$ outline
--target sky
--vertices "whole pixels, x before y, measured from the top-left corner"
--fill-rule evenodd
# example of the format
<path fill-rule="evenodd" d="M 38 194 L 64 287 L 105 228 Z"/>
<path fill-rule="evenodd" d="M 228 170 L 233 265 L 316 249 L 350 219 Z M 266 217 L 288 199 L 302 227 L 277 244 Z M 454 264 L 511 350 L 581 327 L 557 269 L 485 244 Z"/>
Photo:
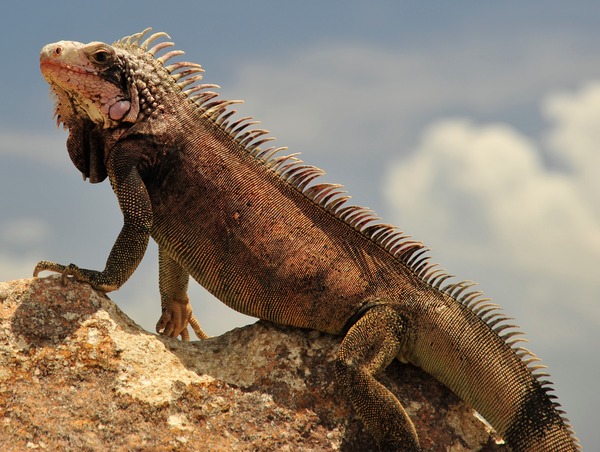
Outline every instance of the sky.
<path fill-rule="evenodd" d="M 325 181 L 345 184 L 356 205 L 364 205 L 431 248 L 432 259 L 461 280 L 473 280 L 525 330 L 529 347 L 547 363 L 558 396 L 586 450 L 600 450 L 596 408 L 600 405 L 598 348 L 600 336 L 600 108 L 600 3 L 589 1 L 424 2 L 376 1 L 283 2 L 262 0 L 251 2 L 141 2 L 22 2 L 3 7 L 0 24 L 3 47 L 0 104 L 0 281 L 29 277 L 38 260 L 73 262 L 84 268 L 102 269 L 123 221 L 109 184 L 86 184 L 68 158 L 65 146 L 66 132 L 56 128 L 47 86 L 39 72 L 38 57 L 42 45 L 60 40 L 111 42 L 149 27 L 168 33 L 187 59 L 204 65 L 206 82 L 220 85 L 222 98 L 246 100 L 239 113 L 253 116 L 292 152 L 302 152 L 303 161 L 326 169 Z M 139 324 L 152 332 L 160 314 L 156 247 L 152 244 L 137 272 L 111 298 Z M 229 309 L 192 282 L 190 294 L 196 315 L 209 335 L 216 335 L 254 321 Z"/>

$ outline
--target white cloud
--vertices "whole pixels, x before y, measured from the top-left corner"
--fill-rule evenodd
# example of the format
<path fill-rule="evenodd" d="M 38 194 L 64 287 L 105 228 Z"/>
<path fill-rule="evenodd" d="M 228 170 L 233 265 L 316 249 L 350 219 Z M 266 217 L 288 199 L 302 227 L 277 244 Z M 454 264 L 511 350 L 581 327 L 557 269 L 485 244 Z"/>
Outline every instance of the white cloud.
<path fill-rule="evenodd" d="M 586 175 L 597 171 L 598 153 L 593 146 L 600 127 L 600 115 L 592 113 L 600 110 L 600 95 L 598 89 L 585 88 L 576 95 L 550 96 L 545 105 L 556 121 L 549 135 L 557 150 L 565 153 L 565 159 L 571 163 L 576 171 L 568 172 L 548 168 L 541 159 L 540 140 L 526 136 L 509 125 L 495 124 L 479 124 L 463 119 L 448 119 L 433 123 L 423 131 L 422 138 L 411 156 L 396 163 L 389 169 L 385 187 L 386 197 L 397 213 L 397 222 L 410 231 L 417 231 L 426 242 L 442 244 L 446 252 L 474 265 L 501 267 L 514 274 L 521 274 L 532 282 L 527 300 L 529 309 L 535 310 L 549 304 L 570 304 L 569 311 L 576 315 L 592 315 L 587 320 L 600 324 L 596 297 L 590 295 L 600 293 L 597 271 L 600 260 L 600 227 L 597 198 L 589 195 L 595 188 L 596 181 Z M 571 304 L 565 295 L 578 301 Z"/>
<path fill-rule="evenodd" d="M 417 229 L 427 235 L 460 242 L 460 246 L 474 251 L 483 245 L 498 245 L 498 252 L 528 265 L 542 265 L 547 270 L 559 273 L 575 271 L 582 277 L 581 269 L 571 269 L 564 261 L 575 262 L 582 253 L 592 258 L 600 255 L 600 237 L 597 223 L 577 184 L 566 175 L 544 168 L 535 144 L 507 125 L 477 125 L 465 120 L 444 120 L 436 123 L 426 129 L 418 149 L 407 159 L 393 166 L 389 173 L 386 193 L 389 201 L 406 219 L 418 222 Z M 591 267 L 587 272 L 588 278 L 596 278 Z M 549 259 L 539 259 L 547 253 Z M 550 258 L 555 254 L 562 259 Z M 480 231 L 473 236 L 474 229 Z"/>

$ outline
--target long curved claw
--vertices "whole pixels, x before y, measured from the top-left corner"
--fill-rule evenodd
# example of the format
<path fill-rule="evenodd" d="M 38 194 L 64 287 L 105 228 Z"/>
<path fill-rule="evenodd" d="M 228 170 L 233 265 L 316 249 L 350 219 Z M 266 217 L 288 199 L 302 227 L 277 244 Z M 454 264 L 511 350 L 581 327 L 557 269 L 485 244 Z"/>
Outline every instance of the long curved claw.
<path fill-rule="evenodd" d="M 82 280 L 84 279 L 80 271 L 79 267 L 74 264 L 64 265 L 53 262 L 47 261 L 40 261 L 36 266 L 33 273 L 33 277 L 38 277 L 39 273 L 43 271 L 50 271 L 62 274 L 61 282 L 65 287 L 68 282 L 68 277 L 71 276 L 78 280 Z"/>
<path fill-rule="evenodd" d="M 74 264 L 64 265 L 53 262 L 45 261 L 40 261 L 36 266 L 33 273 L 33 277 L 38 277 L 39 273 L 43 271 L 50 271 L 58 273 L 62 275 L 61 281 L 63 285 L 67 285 L 70 276 L 77 281 L 90 284 L 95 289 L 106 293 L 115 290 L 119 288 L 119 284 L 113 283 L 111 278 L 106 276 L 103 272 L 93 270 L 83 269 Z"/>
<path fill-rule="evenodd" d="M 51 271 L 59 273 L 64 273 L 66 266 L 54 262 L 46 261 L 40 261 L 36 266 L 33 273 L 33 277 L 38 277 L 39 273 L 43 271 Z"/>

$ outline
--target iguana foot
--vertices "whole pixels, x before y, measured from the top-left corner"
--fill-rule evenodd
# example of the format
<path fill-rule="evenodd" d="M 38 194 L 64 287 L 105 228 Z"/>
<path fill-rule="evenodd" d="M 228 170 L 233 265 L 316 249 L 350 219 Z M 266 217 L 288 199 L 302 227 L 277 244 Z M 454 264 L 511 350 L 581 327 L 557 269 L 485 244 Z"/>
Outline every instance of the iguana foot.
<path fill-rule="evenodd" d="M 81 280 L 81 275 L 77 266 L 73 264 L 66 265 L 59 264 L 54 262 L 44 261 L 40 261 L 36 266 L 33 273 L 33 277 L 38 277 L 38 274 L 43 271 L 51 271 L 62 274 L 61 283 L 66 286 L 68 281 L 68 276 L 73 276 L 77 280 Z"/>
<path fill-rule="evenodd" d="M 176 337 L 181 336 L 181 340 L 186 342 L 190 340 L 190 335 L 187 328 L 188 324 L 190 325 L 199 339 L 205 339 L 209 337 L 202 329 L 198 321 L 193 314 L 189 300 L 172 300 L 164 305 L 162 309 L 162 314 L 156 326 L 156 330 L 159 334 L 171 337 Z"/>
<path fill-rule="evenodd" d="M 93 288 L 105 292 L 109 292 L 118 289 L 118 285 L 103 283 L 104 277 L 103 273 L 98 271 L 83 269 L 74 264 L 64 265 L 48 261 L 40 261 L 36 266 L 33 273 L 33 277 L 38 277 L 39 273 L 43 271 L 50 271 L 62 274 L 61 283 L 66 286 L 70 277 L 74 278 L 77 281 L 90 284 Z"/>

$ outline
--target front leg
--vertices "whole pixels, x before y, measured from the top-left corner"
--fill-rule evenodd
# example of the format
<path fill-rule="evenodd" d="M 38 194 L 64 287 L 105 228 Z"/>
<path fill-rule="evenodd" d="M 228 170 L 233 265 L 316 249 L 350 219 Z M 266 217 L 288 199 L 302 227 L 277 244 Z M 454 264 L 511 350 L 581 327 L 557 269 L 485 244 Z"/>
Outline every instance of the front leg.
<path fill-rule="evenodd" d="M 34 277 L 44 270 L 62 273 L 64 283 L 69 275 L 79 281 L 89 283 L 96 289 L 106 292 L 116 290 L 123 285 L 135 270 L 144 256 L 149 239 L 152 222 L 152 209 L 148 194 L 134 163 L 122 162 L 120 167 L 111 174 L 111 181 L 124 217 L 124 225 L 110 253 L 103 271 L 81 269 L 74 264 L 64 265 L 46 261 L 39 262 L 34 271 Z"/>
<path fill-rule="evenodd" d="M 188 323 L 192 328 L 199 339 L 206 339 L 208 337 L 193 314 L 187 293 L 189 278 L 189 274 L 174 260 L 167 253 L 163 247 L 159 246 L 159 286 L 161 298 L 162 315 L 156 326 L 156 331 L 160 334 L 172 337 L 176 337 L 181 336 L 182 341 L 189 341 L 190 337 L 187 327 Z"/>
<path fill-rule="evenodd" d="M 69 275 L 78 281 L 88 283 L 98 290 L 109 292 L 120 288 L 136 269 L 144 254 L 149 240 L 149 232 L 132 227 L 126 223 L 120 233 L 110 253 L 104 271 L 99 271 L 80 268 L 74 264 L 64 265 L 47 261 L 40 261 L 36 266 L 32 275 L 36 278 L 41 271 L 51 271 L 63 274 L 62 282 L 66 285 Z"/>
<path fill-rule="evenodd" d="M 50 271 L 62 274 L 62 284 L 66 287 L 69 277 L 73 277 L 75 280 L 88 283 L 98 290 L 105 292 L 109 292 L 118 289 L 117 285 L 104 284 L 100 281 L 107 279 L 101 274 L 104 272 L 86 269 L 80 269 L 77 265 L 73 264 L 65 265 L 50 261 L 40 261 L 36 266 L 33 273 L 33 277 L 38 277 L 39 273 L 43 271 Z"/>

